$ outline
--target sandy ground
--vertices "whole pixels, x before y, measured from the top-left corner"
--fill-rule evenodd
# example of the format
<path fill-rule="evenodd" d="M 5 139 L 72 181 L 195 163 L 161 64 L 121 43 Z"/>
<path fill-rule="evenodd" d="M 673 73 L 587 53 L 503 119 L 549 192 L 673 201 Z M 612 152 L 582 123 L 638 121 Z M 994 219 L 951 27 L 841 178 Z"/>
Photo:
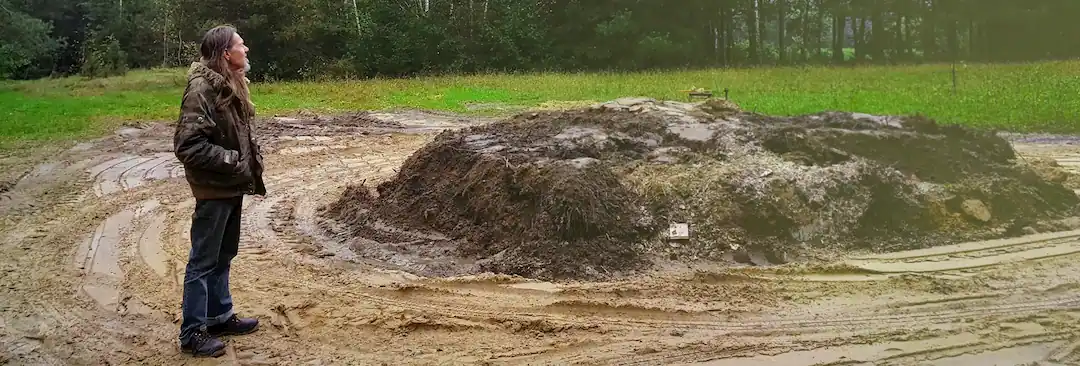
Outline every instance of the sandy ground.
<path fill-rule="evenodd" d="M 404 159 L 431 138 L 431 131 L 482 122 L 419 112 L 375 113 L 374 118 L 402 124 L 404 128 L 362 128 L 329 134 L 320 125 L 294 126 L 276 137 L 266 137 L 269 196 L 245 200 L 241 253 L 233 263 L 232 288 L 238 312 L 262 319 L 262 332 L 226 339 L 230 352 L 220 359 L 196 360 L 180 354 L 177 344 L 181 291 L 193 200 L 169 147 L 172 129 L 162 125 L 129 130 L 27 163 L 7 161 L 9 181 L 0 192 L 0 363 L 44 365 L 79 364 L 226 364 L 258 365 L 402 364 L 524 364 L 891 365 L 1080 365 L 1080 231 L 1038 234 L 1021 238 L 955 245 L 893 254 L 855 254 L 826 263 L 761 267 L 671 268 L 616 283 L 547 283 L 506 276 L 486 275 L 442 279 L 413 276 L 395 264 L 364 259 L 319 228 L 316 209 L 336 198 L 346 185 L 389 178 Z M 1015 145 L 1023 155 L 1053 157 L 1066 167 L 1080 166 L 1080 147 L 1058 139 L 1035 139 Z"/>

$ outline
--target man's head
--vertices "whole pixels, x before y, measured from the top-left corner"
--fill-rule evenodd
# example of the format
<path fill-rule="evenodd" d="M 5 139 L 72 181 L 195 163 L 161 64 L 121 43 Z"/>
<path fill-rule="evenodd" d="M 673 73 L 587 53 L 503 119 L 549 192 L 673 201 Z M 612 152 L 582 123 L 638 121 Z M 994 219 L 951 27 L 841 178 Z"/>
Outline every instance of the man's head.
<path fill-rule="evenodd" d="M 249 67 L 249 62 L 247 56 L 248 49 L 244 43 L 243 39 L 233 26 L 223 25 L 211 29 L 204 35 L 200 49 L 200 54 L 203 60 L 213 69 L 223 74 L 233 71 L 238 72 L 245 72 Z"/>
<path fill-rule="evenodd" d="M 250 100 L 245 74 L 250 67 L 247 56 L 248 49 L 243 40 L 234 27 L 222 24 L 207 31 L 202 40 L 200 51 L 202 61 L 207 67 L 223 76 L 227 82 L 235 97 L 244 102 L 245 110 L 250 114 L 254 114 L 253 104 Z M 227 102 L 223 98 L 221 102 Z"/>

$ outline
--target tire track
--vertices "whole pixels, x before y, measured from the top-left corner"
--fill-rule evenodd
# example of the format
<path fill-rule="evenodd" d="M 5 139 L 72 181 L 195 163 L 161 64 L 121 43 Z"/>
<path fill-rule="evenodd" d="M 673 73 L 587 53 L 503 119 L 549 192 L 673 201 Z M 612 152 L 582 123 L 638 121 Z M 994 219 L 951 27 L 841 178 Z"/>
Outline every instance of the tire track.
<path fill-rule="evenodd" d="M 1047 359 L 1047 361 L 1074 364 L 1080 363 L 1080 340 L 1074 335 L 1072 335 L 1068 342 L 1054 350 Z"/>
<path fill-rule="evenodd" d="M 1006 359 L 1017 364 L 1048 360 L 1062 356 L 1072 350 L 1064 341 L 1074 338 L 1078 328 L 1075 324 L 1076 313 L 1049 311 L 1033 315 L 1015 314 L 986 316 L 936 327 L 924 327 L 919 323 L 907 328 L 870 328 L 848 334 L 840 333 L 826 342 L 804 337 L 787 337 L 747 338 L 751 340 L 792 340 L 755 354 L 731 355 L 727 349 L 706 344 L 701 347 L 690 341 L 680 342 L 683 346 L 646 354 L 611 358 L 610 364 L 629 365 L 670 363 L 673 358 L 681 362 L 720 366 L 767 365 L 865 365 L 980 365 L 995 364 Z M 720 342 L 729 338 L 722 336 L 712 338 Z M 742 357 L 737 359 L 727 359 L 727 357 Z"/>
<path fill-rule="evenodd" d="M 108 217 L 98 225 L 94 232 L 80 245 L 75 258 L 74 266 L 84 274 L 80 286 L 81 290 L 103 308 L 110 311 L 148 313 L 148 309 L 137 301 L 131 301 L 123 295 L 121 285 L 125 278 L 126 272 L 121 265 L 123 257 L 122 246 L 127 231 L 136 226 L 134 222 L 156 210 L 161 204 L 155 200 L 147 200 L 126 208 Z"/>
<path fill-rule="evenodd" d="M 27 172 L 19 179 L 0 188 L 0 216 L 12 216 L 19 218 L 35 215 L 50 207 L 69 208 L 77 203 L 81 203 L 86 195 L 87 188 L 94 182 L 88 178 L 87 165 L 92 164 L 95 159 L 84 159 L 76 162 L 68 163 L 57 162 L 40 164 L 35 168 Z"/>
<path fill-rule="evenodd" d="M 1014 238 L 973 242 L 947 246 L 859 257 L 843 260 L 832 265 L 821 266 L 786 274 L 754 273 L 751 277 L 767 280 L 789 280 L 811 282 L 863 282 L 886 281 L 913 274 L 923 275 L 944 280 L 961 280 L 970 278 L 977 274 L 990 271 L 999 266 L 1043 261 L 1080 254 L 1080 230 L 1040 234 Z M 833 267 L 844 269 L 841 273 L 830 273 Z M 823 273 L 815 273 L 815 268 L 819 268 Z"/>
<path fill-rule="evenodd" d="M 168 278 L 170 268 L 175 268 L 162 245 L 163 236 L 167 227 L 168 221 L 168 216 L 164 213 L 157 213 L 149 219 L 149 223 L 138 230 L 138 241 L 137 252 L 142 263 L 152 270 L 156 275 L 162 279 Z"/>
<path fill-rule="evenodd" d="M 1080 231 L 1064 232 L 1032 235 L 1023 237 L 976 242 L 865 257 L 848 260 L 845 264 L 854 268 L 878 274 L 909 273 L 944 273 L 978 269 L 1010 263 L 1034 261 L 1076 254 L 1080 252 Z"/>
<path fill-rule="evenodd" d="M 94 194 L 98 197 L 103 197 L 110 194 L 123 191 L 122 175 L 147 161 L 150 158 L 138 156 L 133 157 L 125 158 L 120 162 L 115 164 L 95 175 L 96 182 L 93 187 Z"/>
<path fill-rule="evenodd" d="M 887 253 L 851 258 L 855 260 L 876 260 L 884 262 L 905 262 L 915 260 L 929 260 L 947 258 L 960 255 L 977 256 L 983 252 L 992 252 L 989 254 L 996 254 L 1014 247 L 1019 247 L 1048 244 L 1053 245 L 1073 241 L 1080 238 L 1080 230 L 1038 234 L 1017 238 L 998 239 L 927 248 L 898 252 Z"/>
<path fill-rule="evenodd" d="M 179 177 L 183 176 L 183 169 L 172 153 L 155 153 L 150 155 L 127 155 L 111 159 L 87 169 L 91 182 L 93 195 L 100 198 L 120 192 L 130 191 L 145 185 L 149 182 Z"/>
<path fill-rule="evenodd" d="M 1003 341 L 997 341 L 968 333 L 963 334 L 926 337 L 922 339 L 911 340 L 903 336 L 881 336 L 872 334 L 842 338 L 824 342 L 792 342 L 770 346 L 688 347 L 693 349 L 653 353 L 643 356 L 634 355 L 600 361 L 591 364 L 625 365 L 692 364 L 718 366 L 814 365 L 819 366 L 884 365 L 988 365 L 1005 358 L 1015 360 L 1016 354 L 1000 357 L 999 353 L 1008 353 L 1027 346 L 1053 343 L 1070 338 L 1072 331 L 1060 331 L 1019 337 Z M 1033 362 L 1044 361 L 1045 357 L 1033 354 L 1028 361 Z"/>

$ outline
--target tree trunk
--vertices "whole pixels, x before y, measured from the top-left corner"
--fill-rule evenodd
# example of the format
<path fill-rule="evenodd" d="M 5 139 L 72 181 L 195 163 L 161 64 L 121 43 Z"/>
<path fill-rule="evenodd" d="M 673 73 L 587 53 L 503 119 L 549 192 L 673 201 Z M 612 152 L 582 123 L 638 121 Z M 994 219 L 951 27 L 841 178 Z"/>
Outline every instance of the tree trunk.
<path fill-rule="evenodd" d="M 863 54 L 865 50 L 864 44 L 865 20 L 861 17 L 855 17 L 854 32 L 855 63 L 862 63 L 864 58 Z"/>
<path fill-rule="evenodd" d="M 162 63 L 161 67 L 167 67 L 169 54 L 168 49 L 168 20 L 166 16 L 166 19 L 162 21 L 162 38 L 163 54 Z"/>
<path fill-rule="evenodd" d="M 947 44 L 949 55 L 950 60 L 955 60 L 959 55 L 958 32 L 957 21 L 951 18 L 946 21 Z"/>
<path fill-rule="evenodd" d="M 934 11 L 934 0 L 927 0 L 924 8 L 924 12 L 921 20 L 923 25 L 921 48 L 923 52 L 923 60 L 936 60 L 938 49 L 936 43 L 936 35 Z"/>
<path fill-rule="evenodd" d="M 721 45 L 722 37 L 720 33 L 720 28 L 717 26 L 713 26 L 711 30 L 712 34 L 713 45 L 713 62 L 715 65 L 719 65 L 723 66 L 721 55 Z"/>
<path fill-rule="evenodd" d="M 786 25 L 786 16 L 785 9 L 787 0 L 777 0 L 778 16 L 778 63 L 783 65 L 786 61 L 785 52 L 785 43 L 786 35 L 785 31 Z"/>
<path fill-rule="evenodd" d="M 809 8 L 810 6 L 809 1 L 804 0 L 802 10 L 801 18 L 802 34 L 802 41 L 800 47 L 802 62 L 805 62 L 809 60 L 809 47 L 817 43 L 812 41 L 812 37 L 811 24 L 809 16 Z"/>
<path fill-rule="evenodd" d="M 729 20 L 727 15 L 729 11 L 722 3 L 718 12 L 719 18 L 719 24 L 715 31 L 718 36 L 718 41 L 717 46 L 719 49 L 721 59 L 721 63 L 724 67 L 728 67 L 730 64 L 729 48 L 727 47 L 729 34 L 728 35 L 726 30 L 728 26 L 727 24 Z"/>
<path fill-rule="evenodd" d="M 894 39 L 893 44 L 893 53 L 892 57 L 895 61 L 903 58 L 906 41 L 904 37 L 904 30 L 905 16 L 900 15 L 897 19 L 893 36 Z"/>
<path fill-rule="evenodd" d="M 824 50 L 832 45 L 824 38 L 826 26 L 826 16 L 823 8 L 817 12 L 815 35 L 815 51 L 814 53 L 817 60 L 824 60 Z"/>
<path fill-rule="evenodd" d="M 833 32 L 832 55 L 833 61 L 838 64 L 845 62 L 844 49 L 846 34 L 846 16 L 841 9 L 837 9 L 834 14 L 833 21 Z"/>
<path fill-rule="evenodd" d="M 721 22 L 718 31 L 721 36 L 721 41 L 720 46 L 723 51 L 724 60 L 723 61 L 725 66 L 730 66 L 735 62 L 732 49 L 733 39 L 732 41 L 733 33 L 731 30 L 734 26 L 734 19 L 733 15 L 735 6 L 727 2 L 722 2 L 720 10 L 720 14 Z"/>
<path fill-rule="evenodd" d="M 748 54 L 749 61 L 753 64 L 760 64 L 760 52 L 759 25 L 757 11 L 758 13 L 758 0 L 749 0 L 749 10 L 747 14 L 747 27 L 749 35 L 749 45 Z"/>
<path fill-rule="evenodd" d="M 761 10 L 761 0 L 754 0 L 757 4 L 755 9 L 756 15 L 756 26 L 754 30 L 757 34 L 757 38 L 759 41 L 759 45 L 757 57 L 757 63 L 760 64 L 763 62 L 762 57 L 762 50 L 764 46 L 765 41 L 764 32 L 764 27 L 763 23 L 765 22 Z"/>
<path fill-rule="evenodd" d="M 354 17 L 357 34 L 359 36 L 363 35 L 362 34 L 361 30 L 359 14 L 358 9 L 357 2 L 356 0 L 352 0 L 352 4 L 354 9 Z"/>
<path fill-rule="evenodd" d="M 904 54 L 909 61 L 912 57 L 912 50 L 915 46 L 915 41 L 912 36 L 913 28 L 911 22 L 911 17 L 909 16 L 904 18 Z"/>
<path fill-rule="evenodd" d="M 177 33 L 177 39 L 178 43 L 177 52 L 177 65 L 184 66 L 183 53 L 183 40 L 181 31 L 178 26 Z"/>
<path fill-rule="evenodd" d="M 880 64 L 885 64 L 886 32 L 882 14 L 879 9 L 876 8 L 872 10 L 870 31 L 871 35 L 870 50 L 873 63 Z"/>
<path fill-rule="evenodd" d="M 726 32 L 725 41 L 726 39 L 726 52 L 729 58 L 728 62 L 733 64 L 735 41 L 735 24 L 734 15 L 735 9 L 733 6 L 728 8 L 724 24 Z"/>
<path fill-rule="evenodd" d="M 976 39 L 977 35 L 977 30 L 974 19 L 969 20 L 968 31 L 968 58 L 973 60 L 977 60 L 979 58 Z"/>

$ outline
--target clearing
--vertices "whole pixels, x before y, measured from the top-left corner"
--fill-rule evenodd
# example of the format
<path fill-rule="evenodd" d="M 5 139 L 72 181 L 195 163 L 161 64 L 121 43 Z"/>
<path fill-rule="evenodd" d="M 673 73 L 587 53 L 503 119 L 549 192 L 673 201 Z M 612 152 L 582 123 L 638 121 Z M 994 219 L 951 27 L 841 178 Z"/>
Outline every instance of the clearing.
<path fill-rule="evenodd" d="M 1018 131 L 1080 132 L 1075 116 L 1080 115 L 1080 103 L 1070 96 L 1080 88 L 1080 78 L 1075 77 L 1080 60 L 1013 64 L 970 64 L 958 66 L 957 91 L 954 95 L 950 64 L 841 67 L 782 67 L 622 73 L 574 73 L 496 74 L 346 81 L 254 83 L 252 95 L 261 115 L 309 110 L 324 113 L 393 108 L 418 108 L 476 115 L 502 115 L 536 107 L 544 108 L 585 105 L 632 95 L 671 100 L 685 99 L 680 90 L 701 87 L 720 92 L 729 88 L 731 98 L 752 111 L 773 115 L 798 115 L 830 110 L 853 111 L 885 115 L 925 114 L 941 122 Z M 126 122 L 171 121 L 176 118 L 177 99 L 186 83 L 186 68 L 138 70 L 123 76 L 95 79 L 73 77 L 0 83 L 0 148 L 11 141 L 88 138 L 110 133 Z"/>
<path fill-rule="evenodd" d="M 0 187 L 0 363 L 51 365 L 70 364 L 583 364 L 984 365 L 992 363 L 1062 365 L 1080 363 L 1079 221 L 1073 216 L 1080 139 L 1066 136 L 986 134 L 939 126 L 928 121 L 832 113 L 800 118 L 749 117 L 723 104 L 707 109 L 638 99 L 574 112 L 538 112 L 507 121 L 407 110 L 357 113 L 330 117 L 305 114 L 263 120 L 259 126 L 261 143 L 266 149 L 268 197 L 246 199 L 240 255 L 233 263 L 232 287 L 239 312 L 260 317 L 265 327 L 257 334 L 226 339 L 230 352 L 220 360 L 192 361 L 179 353 L 175 342 L 192 200 L 169 145 L 172 129 L 165 123 L 131 128 L 45 156 Z M 666 232 L 667 223 L 715 206 L 709 231 L 692 226 L 690 242 L 658 240 L 634 248 L 635 261 L 606 260 L 628 258 L 617 244 Z M 457 197 L 474 211 L 508 221 L 460 220 L 466 213 L 447 206 L 455 189 L 492 195 Z M 538 247 L 573 242 L 578 268 Z M 699 247 L 695 234 L 735 239 L 747 248 Z M 878 137 L 870 146 L 886 150 L 915 142 L 911 155 L 875 155 L 863 138 Z M 512 248 L 477 245 L 487 239 L 504 239 L 516 229 L 523 238 Z M 484 181 L 494 176 L 523 178 L 511 193 Z M 409 183 L 433 188 L 429 201 L 409 201 Z M 545 205 L 529 206 L 516 199 L 536 187 Z M 563 182 L 576 182 L 606 188 L 593 197 Z M 922 233 L 908 251 L 896 237 Z M 548 281 L 488 272 L 484 269 L 554 278 Z M 440 169 L 461 180 L 431 180 Z M 834 225 L 813 215 L 825 212 L 840 220 Z M 557 220 L 559 212 L 574 212 L 570 221 Z M 819 243 L 788 251 L 794 243 Z M 502 202 L 519 212 L 501 212 Z M 761 184 L 784 179 L 789 185 Z"/>

